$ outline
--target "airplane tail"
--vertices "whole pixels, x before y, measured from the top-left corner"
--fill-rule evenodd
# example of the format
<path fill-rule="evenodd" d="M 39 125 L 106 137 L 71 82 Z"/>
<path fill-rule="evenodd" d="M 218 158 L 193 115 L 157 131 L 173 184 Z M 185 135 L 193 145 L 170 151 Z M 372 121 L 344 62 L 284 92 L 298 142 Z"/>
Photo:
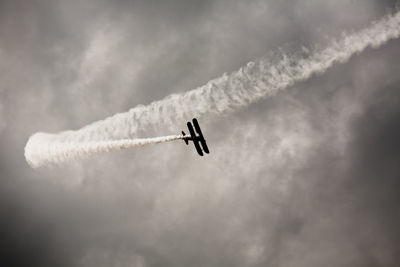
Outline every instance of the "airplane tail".
<path fill-rule="evenodd" d="M 187 146 L 189 141 L 187 138 L 186 138 L 183 139 L 186 144 Z M 185 136 L 186 135 L 184 131 L 182 131 L 182 135 Z"/>

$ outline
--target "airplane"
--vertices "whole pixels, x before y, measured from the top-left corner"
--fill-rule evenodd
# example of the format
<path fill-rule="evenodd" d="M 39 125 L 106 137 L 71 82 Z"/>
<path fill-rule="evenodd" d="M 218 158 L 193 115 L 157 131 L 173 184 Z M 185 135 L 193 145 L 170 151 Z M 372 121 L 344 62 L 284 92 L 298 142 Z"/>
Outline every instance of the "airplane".
<path fill-rule="evenodd" d="M 203 151 L 208 154 L 209 152 L 207 145 L 201 130 L 198 122 L 196 118 L 193 118 L 193 120 L 194 130 L 191 121 L 187 122 L 187 125 L 190 135 L 186 135 L 184 131 L 182 131 L 182 135 L 185 137 L 183 139 L 187 146 L 189 143 L 189 141 L 193 141 L 193 143 L 196 149 L 198 154 L 203 157 Z"/>

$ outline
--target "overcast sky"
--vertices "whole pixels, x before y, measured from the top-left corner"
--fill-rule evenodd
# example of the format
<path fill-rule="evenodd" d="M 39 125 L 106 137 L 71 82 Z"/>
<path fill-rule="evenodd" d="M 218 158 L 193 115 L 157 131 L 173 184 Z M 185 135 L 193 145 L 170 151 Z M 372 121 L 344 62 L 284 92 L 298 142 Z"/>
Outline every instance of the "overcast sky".
<path fill-rule="evenodd" d="M 79 128 L 89 123 L 175 93 L 188 91 L 281 47 L 301 48 L 323 44 L 345 32 L 351 32 L 366 27 L 387 13 L 393 13 L 399 1 L 381 0 L 260 0 L 248 1 L 218 0 L 67 1 L 57 0 L 0 0 L 0 262 L 2 266 L 262 266 L 325 266 L 400 266 L 400 260 L 400 78 L 400 40 L 394 40 L 376 50 L 368 49 L 345 64 L 335 66 L 326 73 L 293 86 L 275 96 L 222 116 L 209 115 L 200 119 L 211 153 L 202 158 L 180 141 L 100 155 L 55 166 L 31 169 L 24 160 L 24 147 L 30 135 L 38 131 L 55 132 Z M 185 128 L 186 121 L 182 121 L 182 127 L 173 132 L 165 130 L 159 134 L 176 134 Z"/>

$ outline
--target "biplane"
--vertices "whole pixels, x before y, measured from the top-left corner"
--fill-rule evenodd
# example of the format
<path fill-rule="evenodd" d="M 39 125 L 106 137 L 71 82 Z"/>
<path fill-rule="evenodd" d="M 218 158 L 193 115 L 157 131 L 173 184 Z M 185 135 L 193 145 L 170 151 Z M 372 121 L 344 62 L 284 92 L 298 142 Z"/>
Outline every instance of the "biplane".
<path fill-rule="evenodd" d="M 190 135 L 186 135 L 184 131 L 182 131 L 182 135 L 185 137 L 183 139 L 187 146 L 189 143 L 189 141 L 192 141 L 197 151 L 197 153 L 201 156 L 203 156 L 203 151 L 208 154 L 209 150 L 201 130 L 198 122 L 196 118 L 193 118 L 192 123 L 193 121 L 193 126 L 190 121 L 186 123 L 188 124 L 187 125 Z"/>

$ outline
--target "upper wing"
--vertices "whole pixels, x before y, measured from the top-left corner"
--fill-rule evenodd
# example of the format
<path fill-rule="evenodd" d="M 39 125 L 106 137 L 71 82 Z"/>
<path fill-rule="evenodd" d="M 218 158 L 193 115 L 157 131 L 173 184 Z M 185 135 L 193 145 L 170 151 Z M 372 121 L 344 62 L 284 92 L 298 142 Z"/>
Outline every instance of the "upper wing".
<path fill-rule="evenodd" d="M 192 138 L 192 140 L 199 155 L 202 156 L 203 156 L 203 153 L 199 144 L 199 139 L 196 135 L 193 128 L 192 124 L 189 122 L 188 121 L 187 125 Z"/>
<path fill-rule="evenodd" d="M 209 150 L 201 130 L 198 122 L 196 118 L 193 119 L 193 124 L 195 129 L 199 136 L 198 139 L 200 142 L 203 148 L 204 152 L 208 154 L 209 152 Z"/>

